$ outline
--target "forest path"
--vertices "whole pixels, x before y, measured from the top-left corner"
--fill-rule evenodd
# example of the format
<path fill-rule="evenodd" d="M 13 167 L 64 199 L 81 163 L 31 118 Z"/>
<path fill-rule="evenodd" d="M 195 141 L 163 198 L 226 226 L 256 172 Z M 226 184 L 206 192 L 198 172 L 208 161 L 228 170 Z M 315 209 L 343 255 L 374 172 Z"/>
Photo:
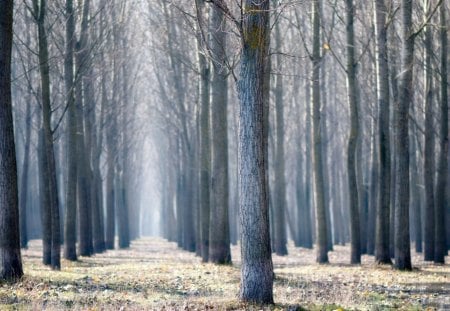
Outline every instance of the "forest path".
<path fill-rule="evenodd" d="M 363 256 L 362 266 L 349 266 L 349 246 L 336 246 L 330 257 L 331 265 L 316 265 L 314 251 L 289 246 L 290 256 L 281 257 L 273 255 L 276 278 L 274 286 L 274 298 L 277 304 L 272 306 L 254 306 L 240 303 L 237 299 L 239 287 L 239 247 L 232 247 L 233 266 L 220 266 L 200 263 L 200 259 L 192 254 L 178 249 L 175 244 L 158 238 L 144 238 L 132 243 L 131 249 L 109 251 L 89 258 L 83 257 L 77 262 L 62 261 L 62 271 L 52 271 L 41 264 L 41 241 L 31 241 L 29 249 L 23 251 L 25 277 L 17 284 L 2 284 L 0 288 L 0 309 L 49 310 L 71 309 L 76 310 L 202 310 L 210 309 L 297 310 L 344 310 L 348 309 L 369 310 L 404 309 L 450 310 L 450 265 L 437 266 L 422 261 L 420 253 L 413 256 L 413 262 L 416 269 L 412 272 L 400 272 L 392 270 L 390 266 L 378 266 L 373 263 L 373 257 Z"/>

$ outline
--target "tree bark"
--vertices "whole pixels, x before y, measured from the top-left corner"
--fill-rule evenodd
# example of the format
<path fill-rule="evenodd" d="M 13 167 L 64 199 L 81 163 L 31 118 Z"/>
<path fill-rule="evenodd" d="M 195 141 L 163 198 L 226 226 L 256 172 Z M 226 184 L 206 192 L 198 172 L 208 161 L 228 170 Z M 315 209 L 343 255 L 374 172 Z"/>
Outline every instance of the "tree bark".
<path fill-rule="evenodd" d="M 197 43 L 200 78 L 199 84 L 200 104 L 200 192 L 200 244 L 202 261 L 206 263 L 209 259 L 209 230 L 210 208 L 210 179 L 211 167 L 210 116 L 210 71 L 207 59 L 203 51 L 204 49 L 202 44 L 204 40 L 201 34 L 202 28 L 205 22 L 204 14 L 205 10 L 205 0 L 196 0 L 198 25 Z"/>
<path fill-rule="evenodd" d="M 68 111 L 67 112 L 68 123 L 67 152 L 67 164 L 68 170 L 66 200 L 65 225 L 64 230 L 64 258 L 73 261 L 77 260 L 76 245 L 76 228 L 77 194 L 77 170 L 76 147 L 76 133 L 77 129 L 74 90 L 75 85 L 73 76 L 74 64 L 75 25 L 73 11 L 73 0 L 66 0 L 66 41 L 65 68 L 64 72 Z"/>
<path fill-rule="evenodd" d="M 435 149 L 433 105 L 433 88 L 432 65 L 431 61 L 432 55 L 432 37 L 431 26 L 426 26 L 424 30 L 424 57 L 425 61 L 424 65 L 425 103 L 425 134 L 424 167 L 424 173 L 425 199 L 425 203 L 424 252 L 424 260 L 431 261 L 434 259 L 435 233 L 435 201 L 434 197 L 435 191 Z M 427 19 L 430 11 L 431 1 L 425 0 L 424 3 L 425 19 Z"/>
<path fill-rule="evenodd" d="M 357 99 L 355 60 L 354 19 L 355 11 L 353 0 L 346 0 L 346 25 L 347 47 L 347 63 L 346 67 L 347 73 L 347 89 L 348 102 L 350 107 L 351 125 L 347 151 L 347 159 L 348 181 L 350 206 L 351 236 L 351 264 L 359 264 L 361 261 L 361 253 L 360 232 L 359 197 L 357 182 L 356 161 L 356 149 L 359 136 L 359 111 Z"/>
<path fill-rule="evenodd" d="M 440 33 L 441 53 L 440 57 L 441 75 L 441 103 L 440 142 L 439 140 L 440 147 L 439 162 L 435 202 L 435 232 L 434 263 L 445 263 L 446 245 L 446 238 L 449 238 L 445 231 L 445 212 L 448 207 L 448 202 L 446 202 L 446 195 L 448 198 L 449 188 L 449 183 L 447 171 L 449 166 L 448 161 L 449 138 L 448 121 L 448 68 L 448 27 L 446 13 L 446 4 L 442 1 L 440 9 Z"/>
<path fill-rule="evenodd" d="M 399 76 L 399 97 L 395 107 L 395 121 L 396 129 L 395 133 L 396 153 L 395 215 L 395 268 L 401 270 L 411 270 L 410 240 L 409 233 L 409 209 L 410 197 L 409 188 L 410 184 L 409 179 L 409 145 L 408 136 L 409 108 L 412 101 L 413 61 L 414 57 L 414 36 L 412 33 L 412 0 L 402 0 L 401 4 L 402 20 L 402 31 L 401 70 Z"/>
<path fill-rule="evenodd" d="M 286 225 L 286 211 L 287 207 L 286 196 L 285 165 L 284 138 L 284 117 L 283 86 L 283 76 L 281 73 L 281 56 L 279 52 L 276 57 L 276 62 L 279 74 L 276 75 L 275 82 L 275 91 L 276 129 L 276 147 L 274 151 L 275 156 L 274 171 L 275 178 L 274 183 L 274 231 L 275 233 L 273 237 L 274 241 L 274 250 L 276 254 L 282 256 L 288 254 L 287 246 Z M 275 26 L 275 43 L 277 51 L 281 52 L 281 32 L 279 22 Z"/>
<path fill-rule="evenodd" d="M 246 9 L 243 13 L 242 28 L 242 42 L 243 46 L 240 64 L 240 75 L 237 88 L 240 102 L 239 115 L 240 122 L 239 127 L 239 197 L 241 232 L 241 254 L 242 258 L 240 300 L 261 303 L 273 303 L 273 268 L 271 254 L 266 175 L 266 160 L 264 137 L 264 101 L 263 97 L 264 85 L 264 71 L 268 57 L 268 50 L 269 30 L 268 26 L 270 0 L 266 0 L 256 3 L 250 0 L 246 0 L 244 4 Z"/>
<path fill-rule="evenodd" d="M 378 107 L 378 149 L 380 165 L 379 164 L 378 185 L 378 202 L 376 211 L 375 254 L 376 263 L 391 264 L 389 247 L 390 241 L 390 226 L 389 222 L 390 216 L 391 167 L 390 162 L 390 144 L 389 121 L 390 116 L 389 112 L 390 108 L 389 98 L 389 70 L 388 65 L 386 16 L 387 12 L 385 0 L 375 0 L 374 2 L 376 41 L 377 95 Z"/>
<path fill-rule="evenodd" d="M 317 252 L 316 261 L 319 263 L 328 263 L 328 233 L 326 211 L 324 176 L 323 172 L 322 141 L 320 116 L 321 112 L 320 83 L 320 64 L 321 60 L 320 51 L 320 15 L 319 0 L 314 0 L 312 4 L 313 42 L 312 63 L 313 61 L 311 89 L 312 98 L 313 144 L 313 153 L 314 175 L 315 192 L 316 214 L 316 236 Z"/>
<path fill-rule="evenodd" d="M 211 193 L 209 240 L 209 260 L 214 263 L 225 264 L 231 263 L 229 228 L 229 192 L 228 169 L 228 137 L 227 132 L 228 128 L 227 115 L 228 90 L 226 60 L 226 37 L 225 24 L 226 18 L 223 11 L 217 7 L 213 7 L 211 13 L 211 36 L 212 70 L 211 93 L 211 118 L 212 150 Z"/>
<path fill-rule="evenodd" d="M 0 259 L 1 263 L 0 268 L 0 280 L 17 280 L 23 275 L 20 246 L 19 216 L 17 174 L 12 107 L 11 84 L 11 55 L 13 36 L 13 0 L 0 1 L 0 116 Z"/>
<path fill-rule="evenodd" d="M 60 270 L 60 228 L 59 207 L 55 160 L 53 144 L 53 132 L 51 128 L 51 115 L 52 113 L 50 95 L 50 82 L 48 46 L 46 29 L 45 23 L 47 6 L 46 5 L 46 0 L 34 0 L 33 3 L 35 16 L 38 28 L 38 51 L 41 80 L 42 114 L 43 120 L 42 126 L 43 130 L 43 165 L 43 177 L 42 182 L 46 184 L 44 193 L 48 198 L 45 202 L 49 205 L 42 208 L 48 210 L 45 214 L 50 220 L 48 222 L 50 227 L 51 243 L 51 257 L 49 263 L 53 269 Z"/>

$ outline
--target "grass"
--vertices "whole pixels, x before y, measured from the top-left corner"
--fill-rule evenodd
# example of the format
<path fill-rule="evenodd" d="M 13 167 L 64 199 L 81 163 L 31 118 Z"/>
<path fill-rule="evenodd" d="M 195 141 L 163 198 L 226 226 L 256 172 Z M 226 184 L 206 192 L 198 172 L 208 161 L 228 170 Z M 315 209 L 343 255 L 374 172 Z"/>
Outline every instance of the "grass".
<path fill-rule="evenodd" d="M 349 265 L 349 247 L 336 246 L 334 251 L 329 254 L 331 265 L 315 265 L 315 251 L 289 246 L 289 256 L 281 257 L 274 255 L 275 280 L 274 285 L 274 298 L 277 304 L 261 306 L 242 303 L 238 301 L 240 255 L 237 247 L 232 248 L 234 266 L 219 266 L 201 263 L 199 258 L 190 253 L 179 250 L 176 245 L 157 238 L 145 238 L 132 243 L 131 249 L 111 251 L 88 258 L 83 256 L 78 262 L 62 261 L 62 271 L 53 271 L 41 264 L 41 245 L 39 241 L 31 241 L 29 249 L 23 251 L 25 275 L 20 282 L 13 284 L 3 283 L 0 287 L 0 310 L 157 310 L 340 310 L 417 310 L 450 309 L 450 265 L 435 265 L 423 262 L 420 255 L 414 253 L 413 262 L 416 269 L 411 272 L 394 271 L 390 266 L 378 266 L 373 261 L 373 257 L 363 256 L 362 265 L 356 266 Z"/>

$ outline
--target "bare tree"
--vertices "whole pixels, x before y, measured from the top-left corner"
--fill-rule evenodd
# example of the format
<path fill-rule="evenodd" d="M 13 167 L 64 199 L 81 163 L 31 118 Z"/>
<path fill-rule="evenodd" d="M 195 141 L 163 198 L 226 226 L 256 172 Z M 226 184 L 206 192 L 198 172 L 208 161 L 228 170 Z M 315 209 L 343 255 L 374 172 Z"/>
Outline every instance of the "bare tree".
<path fill-rule="evenodd" d="M 0 241 L 2 246 L 0 250 L 0 258 L 2 263 L 0 267 L 0 279 L 5 280 L 15 280 L 20 278 L 23 274 L 20 247 L 19 218 L 16 156 L 15 152 L 14 133 L 12 110 L 11 85 L 11 55 L 13 36 L 13 0 L 9 0 L 0 2 L 0 103 L 0 137 L 1 141 L 0 146 Z"/>
<path fill-rule="evenodd" d="M 398 100 L 395 104 L 395 128 L 396 160 L 395 207 L 395 268 L 402 270 L 411 270 L 410 240 L 409 235 L 409 205 L 410 199 L 409 184 L 409 148 L 408 135 L 409 109 L 412 99 L 413 62 L 414 54 L 414 42 L 415 36 L 412 31 L 412 0 L 401 0 L 402 31 L 401 70 L 399 76 L 399 96 Z"/>
<path fill-rule="evenodd" d="M 245 301 L 252 301 L 262 303 L 273 303 L 273 268 L 271 254 L 266 175 L 266 158 L 264 148 L 264 101 L 263 97 L 264 85 L 264 71 L 268 58 L 269 18 L 270 0 L 264 0 L 257 3 L 250 0 L 245 0 L 244 5 L 245 9 L 242 13 L 242 46 L 240 68 L 240 75 L 237 87 L 240 101 L 239 116 L 239 198 L 241 231 L 241 252 L 242 258 L 240 298 Z"/>
<path fill-rule="evenodd" d="M 390 107 L 389 98 L 389 75 L 387 45 L 387 12 L 385 0 L 375 0 L 374 5 L 375 18 L 376 42 L 377 89 L 378 111 L 379 112 L 378 125 L 378 149 L 380 162 L 378 180 L 378 201 L 376 215 L 376 246 L 375 255 L 377 263 L 391 263 L 389 251 L 389 243 L 390 239 L 389 228 L 390 198 L 390 156 L 389 111 Z"/>
<path fill-rule="evenodd" d="M 355 7 L 352 0 L 346 0 L 346 25 L 347 63 L 346 67 L 347 79 L 347 92 L 349 107 L 350 105 L 351 125 L 347 151 L 347 167 L 350 207 L 351 245 L 351 263 L 356 264 L 361 262 L 360 222 L 359 219 L 359 196 L 357 183 L 356 160 L 356 149 L 359 136 L 359 110 L 357 98 L 356 71 L 355 55 L 354 24 Z"/>
<path fill-rule="evenodd" d="M 448 159 L 449 140 L 448 121 L 448 57 L 448 30 L 447 11 L 445 2 L 440 3 L 440 35 L 441 53 L 440 57 L 441 75 L 441 101 L 440 142 L 439 140 L 440 150 L 438 168 L 438 175 L 436 188 L 435 207 L 435 232 L 434 263 L 445 263 L 446 239 L 450 237 L 445 233 L 445 212 L 449 207 L 448 202 L 445 198 L 449 193 L 448 166 L 449 168 Z"/>

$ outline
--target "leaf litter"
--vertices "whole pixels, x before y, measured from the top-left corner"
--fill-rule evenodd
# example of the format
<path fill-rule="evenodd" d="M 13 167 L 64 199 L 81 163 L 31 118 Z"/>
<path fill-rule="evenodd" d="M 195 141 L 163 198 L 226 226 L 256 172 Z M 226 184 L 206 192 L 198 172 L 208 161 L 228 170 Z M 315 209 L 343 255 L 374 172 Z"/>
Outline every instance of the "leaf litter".
<path fill-rule="evenodd" d="M 275 277 L 274 286 L 275 305 L 256 305 L 239 302 L 240 255 L 238 246 L 232 246 L 233 266 L 221 266 L 205 263 L 193 254 L 178 249 L 175 244 L 159 238 L 144 238 L 133 242 L 129 249 L 110 251 L 90 257 L 82 257 L 76 262 L 62 261 L 62 271 L 52 271 L 41 263 L 41 241 L 31 241 L 27 250 L 22 250 L 25 276 L 15 284 L 6 283 L 0 284 L 0 310 L 208 310 L 416 310 L 450 310 L 450 265 L 433 265 L 422 260 L 422 254 L 413 254 L 414 271 L 408 272 L 399 272 L 386 265 L 376 265 L 372 256 L 362 256 L 362 265 L 349 265 L 349 246 L 334 246 L 334 251 L 329 253 L 330 265 L 315 264 L 315 251 L 289 245 L 289 256 L 273 256 Z"/>

